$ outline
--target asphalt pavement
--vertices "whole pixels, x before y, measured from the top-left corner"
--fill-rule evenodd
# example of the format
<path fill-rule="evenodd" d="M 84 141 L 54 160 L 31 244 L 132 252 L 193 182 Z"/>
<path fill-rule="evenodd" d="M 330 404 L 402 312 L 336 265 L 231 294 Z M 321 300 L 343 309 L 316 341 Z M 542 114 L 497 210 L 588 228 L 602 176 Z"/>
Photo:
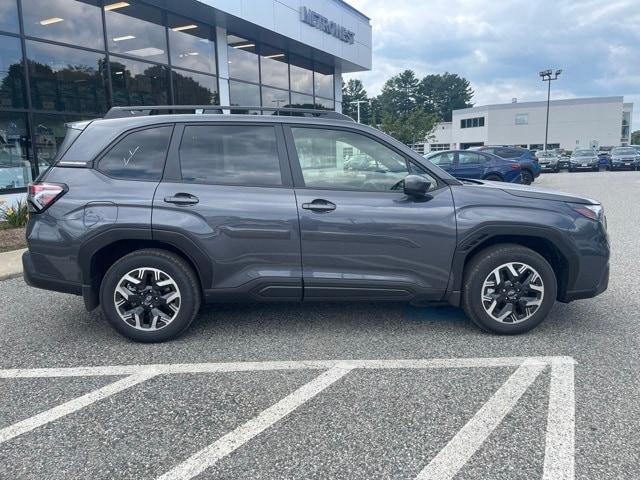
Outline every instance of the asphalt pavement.
<path fill-rule="evenodd" d="M 81 298 L 29 288 L 20 278 L 0 281 L 0 479 L 112 478 L 345 479 L 399 478 L 514 479 L 548 478 L 615 479 L 640 477 L 640 281 L 640 172 L 543 174 L 535 186 L 580 194 L 603 201 L 613 249 L 610 288 L 598 298 L 556 305 L 547 320 L 533 331 L 520 336 L 502 337 L 480 332 L 455 308 L 420 308 L 391 303 L 213 305 L 205 307 L 188 332 L 178 340 L 158 345 L 135 344 L 113 333 L 98 310 L 87 314 Z M 350 362 L 388 360 L 384 363 Z M 472 359 L 460 365 L 456 359 Z"/>

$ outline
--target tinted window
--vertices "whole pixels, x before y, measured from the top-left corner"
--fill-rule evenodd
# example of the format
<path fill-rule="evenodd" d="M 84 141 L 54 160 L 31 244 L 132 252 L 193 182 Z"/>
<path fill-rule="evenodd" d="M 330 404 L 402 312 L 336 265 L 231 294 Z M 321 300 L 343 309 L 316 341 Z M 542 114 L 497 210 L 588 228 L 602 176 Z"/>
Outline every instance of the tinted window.
<path fill-rule="evenodd" d="M 313 98 L 311 95 L 307 95 L 291 92 L 291 107 L 298 108 L 307 108 L 314 109 L 314 104 Z"/>
<path fill-rule="evenodd" d="M 464 164 L 478 164 L 483 163 L 486 161 L 485 157 L 479 154 L 471 152 L 461 152 L 458 154 L 459 160 L 459 164 L 463 165 Z"/>
<path fill-rule="evenodd" d="M 290 87 L 292 91 L 296 91 L 308 94 L 313 94 L 313 73 L 310 62 L 305 59 L 293 56 L 290 58 Z"/>
<path fill-rule="evenodd" d="M 136 180 L 160 180 L 164 166 L 166 152 L 170 139 L 173 126 L 164 126 L 131 133 L 118 142 L 99 162 L 99 170 L 111 176 L 123 179 Z"/>
<path fill-rule="evenodd" d="M 87 0 L 82 1 L 72 0 L 22 0 L 22 6 L 25 34 L 46 39 L 103 50 L 104 46 L 104 40 L 102 26 L 101 9 L 94 2 Z"/>
<path fill-rule="evenodd" d="M 285 89 L 289 88 L 288 70 L 287 57 L 285 53 L 281 50 L 266 46 L 262 46 L 261 65 L 261 80 L 262 84 Z"/>
<path fill-rule="evenodd" d="M 19 38 L 4 36 L 0 36 L 0 107 L 19 108 L 24 107 L 24 79 L 22 59 L 22 50 Z"/>
<path fill-rule="evenodd" d="M 185 128 L 180 148 L 180 159 L 182 178 L 186 181 L 207 183 L 264 186 L 278 186 L 282 184 L 275 129 L 271 126 L 226 126 L 205 125 L 201 126 L 189 126 Z"/>
<path fill-rule="evenodd" d="M 217 79 L 213 76 L 178 70 L 172 70 L 175 100 L 175 104 L 181 105 L 219 104 L 219 100 L 217 84 Z"/>
<path fill-rule="evenodd" d="M 334 68 L 318 64 L 315 69 L 314 76 L 314 81 L 315 95 L 326 98 L 333 99 L 334 97 L 334 84 L 333 69 Z"/>
<path fill-rule="evenodd" d="M 105 60 L 104 55 L 97 53 L 35 41 L 27 41 L 27 53 L 29 65 L 31 94 L 34 108 L 46 110 L 51 110 L 100 113 L 106 111 L 106 91 L 102 72 Z"/>
<path fill-rule="evenodd" d="M 165 105 L 169 103 L 169 91 L 168 68 L 162 65 L 157 65 L 111 56 L 111 72 L 113 92 L 113 105 Z"/>
<path fill-rule="evenodd" d="M 506 148 L 500 148 L 496 150 L 496 155 L 500 156 L 500 157 L 508 159 L 518 158 L 523 155 L 522 154 L 523 152 L 519 150 L 512 149 Z"/>
<path fill-rule="evenodd" d="M 382 144 L 366 136 L 357 133 L 337 130 L 301 128 L 292 128 L 296 148 L 306 187 L 365 190 L 370 191 L 401 190 L 404 177 L 409 173 L 405 158 Z"/>
<path fill-rule="evenodd" d="M 0 112 L 0 162 L 0 189 L 8 189 L 25 187 L 32 179 L 32 171 L 30 161 L 31 157 L 27 132 L 26 115 L 22 113 Z"/>
<path fill-rule="evenodd" d="M 33 127 L 34 133 L 33 144 L 37 154 L 39 169 L 42 171 L 46 170 L 52 163 L 58 152 L 58 150 L 66 135 L 66 130 L 65 123 L 75 122 L 88 118 L 71 115 L 48 114 L 33 114 Z"/>
<path fill-rule="evenodd" d="M 259 83 L 259 73 L 257 49 L 254 41 L 252 41 L 233 35 L 228 35 L 228 61 L 229 77 L 237 79 Z"/>
<path fill-rule="evenodd" d="M 212 34 L 211 28 L 177 16 L 169 15 L 169 36 L 171 59 L 172 66 L 177 67 L 186 68 L 198 71 L 214 74 L 216 73 L 215 53 L 215 44 L 210 38 Z"/>
<path fill-rule="evenodd" d="M 257 85 L 234 81 L 229 81 L 230 99 L 230 105 L 251 106 L 260 106 L 260 87 Z M 233 113 L 255 113 L 253 112 L 233 111 Z"/>
<path fill-rule="evenodd" d="M 262 98 L 262 106 L 267 107 L 283 107 L 289 104 L 289 93 L 287 90 L 283 90 L 265 87 L 264 86 L 261 88 Z"/>
<path fill-rule="evenodd" d="M 19 29 L 18 15 L 17 8 L 17 4 L 16 0 L 5 0 L 0 3 L 0 30 L 18 33 Z"/>
<path fill-rule="evenodd" d="M 112 5 L 117 5 L 121 2 L 116 3 L 105 7 L 108 47 L 111 52 L 124 54 L 163 63 L 167 63 L 167 53 L 165 29 L 162 25 L 162 14 L 160 10 L 140 4 L 130 4 L 126 2 L 116 8 Z"/>

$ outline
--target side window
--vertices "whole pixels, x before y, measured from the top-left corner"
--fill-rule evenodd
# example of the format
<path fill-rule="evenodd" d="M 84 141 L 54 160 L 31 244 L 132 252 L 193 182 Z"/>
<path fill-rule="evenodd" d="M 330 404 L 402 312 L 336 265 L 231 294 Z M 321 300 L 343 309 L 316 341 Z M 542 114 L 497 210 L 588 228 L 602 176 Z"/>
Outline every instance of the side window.
<path fill-rule="evenodd" d="M 481 164 L 486 161 L 485 157 L 479 154 L 471 152 L 459 152 L 458 156 L 459 156 L 459 165 L 477 164 Z"/>
<path fill-rule="evenodd" d="M 440 154 L 428 158 L 433 163 L 441 167 L 451 167 L 454 162 L 454 158 L 455 154 L 452 152 L 448 152 Z"/>
<path fill-rule="evenodd" d="M 118 141 L 99 162 L 98 169 L 107 175 L 122 179 L 159 181 L 162 175 L 167 150 L 171 136 L 173 126 L 162 126 L 133 132 Z"/>
<path fill-rule="evenodd" d="M 243 185 L 252 186 L 281 186 L 282 180 L 274 126 L 240 125 L 194 125 L 185 127 L 179 151 L 182 181 L 202 183 Z"/>
<path fill-rule="evenodd" d="M 500 148 L 502 149 L 497 149 L 497 150 L 496 154 L 501 157 L 506 159 L 510 159 L 517 158 L 520 156 L 520 152 L 517 150 L 506 148 Z"/>
<path fill-rule="evenodd" d="M 308 128 L 291 128 L 306 187 L 375 191 L 397 190 L 402 188 L 402 181 L 409 173 L 405 158 L 377 141 L 358 133 L 345 131 Z"/>

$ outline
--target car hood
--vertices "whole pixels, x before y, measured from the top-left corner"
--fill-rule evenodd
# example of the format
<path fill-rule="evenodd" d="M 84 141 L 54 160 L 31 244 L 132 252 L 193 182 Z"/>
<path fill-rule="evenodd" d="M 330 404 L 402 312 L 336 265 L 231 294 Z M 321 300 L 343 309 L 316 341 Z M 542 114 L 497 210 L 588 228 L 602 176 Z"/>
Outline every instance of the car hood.
<path fill-rule="evenodd" d="M 467 180 L 471 183 L 480 185 L 484 188 L 490 188 L 502 190 L 506 193 L 519 197 L 556 201 L 595 205 L 601 204 L 596 200 L 584 197 L 577 196 L 573 194 L 569 193 L 553 191 L 538 188 L 525 185 L 501 182 L 497 182 L 481 180 Z"/>

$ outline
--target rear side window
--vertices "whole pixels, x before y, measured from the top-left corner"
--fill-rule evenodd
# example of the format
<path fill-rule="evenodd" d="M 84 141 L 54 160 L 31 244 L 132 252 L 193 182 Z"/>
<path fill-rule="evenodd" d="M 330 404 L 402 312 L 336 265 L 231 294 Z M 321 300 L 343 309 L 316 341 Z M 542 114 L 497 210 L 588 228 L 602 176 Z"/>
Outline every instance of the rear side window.
<path fill-rule="evenodd" d="M 510 159 L 519 158 L 522 154 L 523 153 L 519 150 L 504 148 L 500 148 L 502 149 L 497 149 L 496 154 L 501 157 L 503 158 Z"/>
<path fill-rule="evenodd" d="M 166 153 L 170 140 L 173 126 L 164 126 L 130 133 L 115 144 L 99 162 L 98 169 L 109 176 L 122 179 L 156 181 L 160 180 L 163 171 Z"/>
<path fill-rule="evenodd" d="M 180 167 L 183 181 L 201 183 L 242 185 L 251 186 L 281 186 L 282 180 L 274 126 L 230 125 L 194 125 L 185 127 L 180 149 Z"/>

